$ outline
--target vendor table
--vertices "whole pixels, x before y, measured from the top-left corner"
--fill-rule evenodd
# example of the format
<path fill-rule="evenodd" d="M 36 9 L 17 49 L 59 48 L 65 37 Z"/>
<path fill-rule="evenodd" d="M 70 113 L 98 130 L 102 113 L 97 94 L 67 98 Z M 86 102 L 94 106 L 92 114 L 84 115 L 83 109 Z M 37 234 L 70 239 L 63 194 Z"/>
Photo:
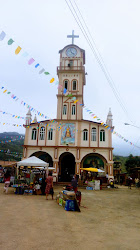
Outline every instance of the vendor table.
<path fill-rule="evenodd" d="M 11 186 L 15 188 L 15 194 L 23 195 L 24 194 L 32 194 L 33 192 L 31 188 L 23 185 L 21 184 L 15 184 Z"/>

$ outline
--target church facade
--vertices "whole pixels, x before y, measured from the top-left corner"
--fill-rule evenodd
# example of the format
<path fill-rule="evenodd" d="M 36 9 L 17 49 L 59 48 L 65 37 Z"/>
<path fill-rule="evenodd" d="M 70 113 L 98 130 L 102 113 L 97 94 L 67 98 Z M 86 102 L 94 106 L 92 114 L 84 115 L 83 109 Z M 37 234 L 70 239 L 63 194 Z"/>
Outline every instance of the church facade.
<path fill-rule="evenodd" d="M 26 158 L 34 155 L 47 162 L 55 168 L 54 175 L 56 177 L 56 181 L 61 182 L 70 181 L 72 177 L 75 173 L 80 175 L 80 167 L 91 167 L 91 166 L 99 168 L 105 171 L 104 174 L 108 173 L 109 178 L 113 178 L 113 159 L 112 136 L 111 131 L 106 129 L 99 123 L 83 119 L 83 109 L 84 101 L 83 99 L 84 87 L 86 83 L 85 76 L 85 51 L 74 44 L 70 44 L 59 51 L 60 55 L 60 63 L 57 68 L 57 72 L 59 80 L 57 99 L 57 116 L 55 120 L 45 120 L 38 123 L 35 117 L 34 123 L 31 123 L 31 112 L 29 110 L 26 116 L 26 122 L 25 127 L 26 129 L 23 153 L 23 157 Z M 107 116 L 106 124 L 113 128 L 112 125 L 112 115 L 110 110 Z"/>

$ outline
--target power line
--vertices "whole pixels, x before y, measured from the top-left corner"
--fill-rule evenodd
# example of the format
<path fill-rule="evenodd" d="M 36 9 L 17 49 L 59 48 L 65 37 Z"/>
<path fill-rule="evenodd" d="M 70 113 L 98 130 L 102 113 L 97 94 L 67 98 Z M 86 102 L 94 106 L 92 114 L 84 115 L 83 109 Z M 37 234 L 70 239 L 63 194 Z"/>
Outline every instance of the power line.
<path fill-rule="evenodd" d="M 75 4 L 86 27 L 86 28 L 88 31 L 88 33 L 87 33 L 80 19 L 80 18 L 77 13 L 71 1 L 72 0 L 69 0 L 71 6 L 69 5 L 67 0 L 65 0 L 65 1 L 73 16 L 79 27 L 92 51 L 105 76 L 115 96 L 121 107 L 129 119 L 128 114 L 128 113 L 124 105 L 121 100 L 115 85 L 110 75 L 102 58 L 102 57 L 99 52 L 92 37 L 87 25 L 86 24 L 82 15 L 76 3 Z M 94 47 L 89 37 L 88 34 L 89 33 L 91 37 L 93 42 L 94 43 Z M 93 48 L 96 47 L 96 50 Z M 99 56 L 97 54 L 98 51 Z M 75 14 L 73 12 L 74 10 Z M 98 57 L 100 56 L 100 58 Z M 97 50 L 97 53 L 96 51 Z"/>

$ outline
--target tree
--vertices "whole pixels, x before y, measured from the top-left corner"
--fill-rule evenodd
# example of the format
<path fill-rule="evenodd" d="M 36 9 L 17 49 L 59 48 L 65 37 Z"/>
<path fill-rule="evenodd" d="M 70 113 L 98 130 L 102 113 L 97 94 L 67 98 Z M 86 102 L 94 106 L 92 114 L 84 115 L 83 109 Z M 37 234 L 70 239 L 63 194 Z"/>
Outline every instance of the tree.
<path fill-rule="evenodd" d="M 127 172 L 130 174 L 132 173 L 134 168 L 139 167 L 140 167 L 140 158 L 138 156 L 134 157 L 133 156 L 131 153 L 128 159 L 125 164 Z"/>

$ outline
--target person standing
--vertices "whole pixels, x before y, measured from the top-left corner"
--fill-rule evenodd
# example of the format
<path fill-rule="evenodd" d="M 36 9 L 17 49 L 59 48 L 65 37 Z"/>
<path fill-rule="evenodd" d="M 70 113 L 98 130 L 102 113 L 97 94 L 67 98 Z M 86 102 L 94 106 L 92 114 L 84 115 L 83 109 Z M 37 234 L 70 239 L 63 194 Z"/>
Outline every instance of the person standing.
<path fill-rule="evenodd" d="M 71 184 L 75 193 L 76 193 L 78 189 L 77 186 L 78 186 L 76 174 L 75 173 L 73 180 L 72 178 Z"/>
<path fill-rule="evenodd" d="M 131 190 L 132 179 L 129 175 L 128 180 L 128 188 L 130 188 Z"/>
<path fill-rule="evenodd" d="M 4 184 L 5 182 L 4 191 L 6 193 L 8 193 L 8 188 L 10 184 L 10 179 L 11 175 L 9 171 L 7 169 L 7 171 L 4 175 Z"/>
<path fill-rule="evenodd" d="M 47 178 L 46 179 L 46 187 L 45 191 L 46 195 L 46 200 L 48 200 L 48 195 L 51 194 L 52 196 L 52 201 L 53 199 L 53 193 L 54 195 L 53 186 L 53 179 L 52 174 L 50 171 L 49 174 Z"/>

